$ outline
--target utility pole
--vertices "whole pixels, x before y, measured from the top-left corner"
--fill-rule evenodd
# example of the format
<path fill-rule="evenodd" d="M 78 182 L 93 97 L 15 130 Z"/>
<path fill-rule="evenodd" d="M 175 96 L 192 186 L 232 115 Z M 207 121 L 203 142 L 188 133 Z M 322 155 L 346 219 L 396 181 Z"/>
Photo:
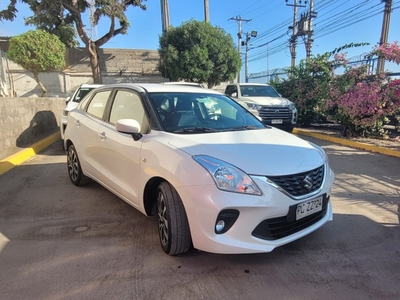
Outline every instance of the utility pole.
<path fill-rule="evenodd" d="M 310 6 L 308 18 L 308 33 L 306 45 L 306 60 L 309 61 L 311 56 L 311 50 L 313 41 L 312 36 L 313 32 L 312 25 L 312 21 L 316 16 L 316 12 L 313 11 L 314 1 L 315 0 L 311 0 L 310 2 Z"/>
<path fill-rule="evenodd" d="M 233 17 L 228 20 L 232 20 L 237 21 L 238 25 L 238 51 L 241 58 L 241 50 L 242 42 L 241 44 L 242 34 L 242 22 L 248 22 L 252 20 L 250 19 L 243 19 L 239 16 L 235 17 Z M 240 83 L 240 69 L 237 76 L 237 83 Z"/>
<path fill-rule="evenodd" d="M 382 28 L 381 36 L 379 45 L 381 46 L 387 43 L 389 31 L 390 23 L 390 19 L 392 7 L 392 0 L 381 0 L 386 3 L 385 4 L 383 21 Z M 378 60 L 377 69 L 377 73 L 382 73 L 384 72 L 385 60 L 382 56 Z"/>
<path fill-rule="evenodd" d="M 293 18 L 292 35 L 291 39 L 290 40 L 290 44 L 291 62 L 291 66 L 294 67 L 296 63 L 295 64 L 296 56 L 296 41 L 297 37 L 296 30 L 297 20 L 296 22 L 298 6 L 299 7 L 305 7 L 305 5 L 297 4 L 297 0 L 294 0 L 294 4 L 285 4 L 288 6 L 293 6 L 294 10 Z M 288 0 L 286 0 L 287 3 Z M 300 4 L 301 2 L 301 0 L 300 0 Z"/>
<path fill-rule="evenodd" d="M 204 6 L 205 18 L 205 22 L 209 22 L 208 23 L 210 22 L 209 15 L 209 5 L 208 0 L 204 0 Z"/>
<path fill-rule="evenodd" d="M 169 27 L 170 27 L 169 18 L 168 0 L 160 0 L 161 8 L 162 29 L 163 34 L 168 31 Z"/>
<path fill-rule="evenodd" d="M 253 31 L 250 33 L 245 33 L 246 38 L 244 43 L 245 43 L 246 48 L 245 57 L 245 81 L 247 84 L 248 80 L 248 53 L 249 49 L 248 45 L 251 38 L 252 37 L 256 37 L 258 32 L 257 31 Z"/>

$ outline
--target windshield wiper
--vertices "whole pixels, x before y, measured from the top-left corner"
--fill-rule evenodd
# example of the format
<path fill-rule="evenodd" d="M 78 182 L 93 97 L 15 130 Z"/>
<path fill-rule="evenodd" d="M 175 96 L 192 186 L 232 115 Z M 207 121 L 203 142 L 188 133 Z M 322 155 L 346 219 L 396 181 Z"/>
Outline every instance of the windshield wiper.
<path fill-rule="evenodd" d="M 261 127 L 255 126 L 239 126 L 241 127 L 237 127 L 227 128 L 227 130 L 232 131 L 250 130 L 257 129 L 261 129 Z"/>
<path fill-rule="evenodd" d="M 211 128 L 205 127 L 186 127 L 188 128 L 184 128 L 178 129 L 173 131 L 173 133 L 201 133 L 214 132 L 218 130 L 216 130 Z"/>

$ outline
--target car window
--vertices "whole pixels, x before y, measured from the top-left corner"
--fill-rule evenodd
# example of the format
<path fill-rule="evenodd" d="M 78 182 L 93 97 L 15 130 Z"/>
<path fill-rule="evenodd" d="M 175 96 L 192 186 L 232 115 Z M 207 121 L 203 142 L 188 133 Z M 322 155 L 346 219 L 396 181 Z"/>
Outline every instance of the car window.
<path fill-rule="evenodd" d="M 93 89 L 95 88 L 79 88 L 79 89 L 75 95 L 75 96 L 72 100 L 73 102 L 77 102 L 78 103 Z"/>
<path fill-rule="evenodd" d="M 233 93 L 237 93 L 237 87 L 234 85 L 230 85 L 232 86 L 228 86 L 226 90 L 226 94 L 230 96 L 232 96 Z"/>
<path fill-rule="evenodd" d="M 117 92 L 112 105 L 109 121 L 110 123 L 115 124 L 117 120 L 124 119 L 133 119 L 139 122 L 141 129 L 141 133 L 147 132 L 148 128 L 148 121 L 143 106 L 140 95 L 132 91 L 121 90 Z"/>
<path fill-rule="evenodd" d="M 237 130 L 242 130 L 252 127 L 252 129 L 260 128 L 264 128 L 263 124 L 249 112 L 237 103 L 224 95 L 220 95 L 203 93 L 150 93 L 150 99 L 157 112 L 165 130 L 171 132 L 177 132 L 182 129 L 188 130 L 192 129 L 201 131 L 208 130 L 224 131 Z M 169 104 L 168 109 L 164 109 L 167 102 Z"/>
<path fill-rule="evenodd" d="M 262 97 L 279 97 L 279 95 L 274 88 L 270 86 L 256 85 L 246 85 L 240 87 L 241 92 L 242 96 Z"/>
<path fill-rule="evenodd" d="M 91 100 L 87 108 L 87 113 L 99 118 L 102 118 L 103 116 L 107 101 L 111 92 L 110 90 L 106 91 L 102 91 L 95 94 Z"/>

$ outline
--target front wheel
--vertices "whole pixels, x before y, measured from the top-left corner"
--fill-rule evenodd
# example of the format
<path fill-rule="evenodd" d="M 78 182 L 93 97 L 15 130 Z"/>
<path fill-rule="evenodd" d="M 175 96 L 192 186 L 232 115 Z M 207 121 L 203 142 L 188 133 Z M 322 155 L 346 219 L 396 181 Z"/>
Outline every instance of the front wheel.
<path fill-rule="evenodd" d="M 72 183 L 77 186 L 81 186 L 86 185 L 90 182 L 90 178 L 84 175 L 82 170 L 76 150 L 74 146 L 70 145 L 68 148 L 67 157 L 67 164 L 69 177 Z"/>
<path fill-rule="evenodd" d="M 189 226 L 185 210 L 182 201 L 174 188 L 166 182 L 164 182 L 159 185 L 157 192 L 157 213 L 159 237 L 162 249 L 169 255 L 177 255 L 188 251 L 191 245 L 191 239 Z"/>

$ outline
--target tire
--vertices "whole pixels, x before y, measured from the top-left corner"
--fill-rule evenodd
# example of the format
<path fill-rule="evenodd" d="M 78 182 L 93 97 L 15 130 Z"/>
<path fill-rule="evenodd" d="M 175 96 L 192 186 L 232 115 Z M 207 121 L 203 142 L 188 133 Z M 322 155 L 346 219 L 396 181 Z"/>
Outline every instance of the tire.
<path fill-rule="evenodd" d="M 90 178 L 84 175 L 83 173 L 75 147 L 72 145 L 70 145 L 67 152 L 67 160 L 68 174 L 70 179 L 73 184 L 77 186 L 81 186 L 86 185 L 90 183 Z"/>
<path fill-rule="evenodd" d="M 286 132 L 291 133 L 293 132 L 294 127 L 292 126 L 288 127 L 285 129 Z"/>
<path fill-rule="evenodd" d="M 191 245 L 191 239 L 189 226 L 185 210 L 182 201 L 174 188 L 165 181 L 158 186 L 157 193 L 157 208 L 158 228 L 160 243 L 164 252 L 170 255 L 177 255 L 188 251 Z"/>

